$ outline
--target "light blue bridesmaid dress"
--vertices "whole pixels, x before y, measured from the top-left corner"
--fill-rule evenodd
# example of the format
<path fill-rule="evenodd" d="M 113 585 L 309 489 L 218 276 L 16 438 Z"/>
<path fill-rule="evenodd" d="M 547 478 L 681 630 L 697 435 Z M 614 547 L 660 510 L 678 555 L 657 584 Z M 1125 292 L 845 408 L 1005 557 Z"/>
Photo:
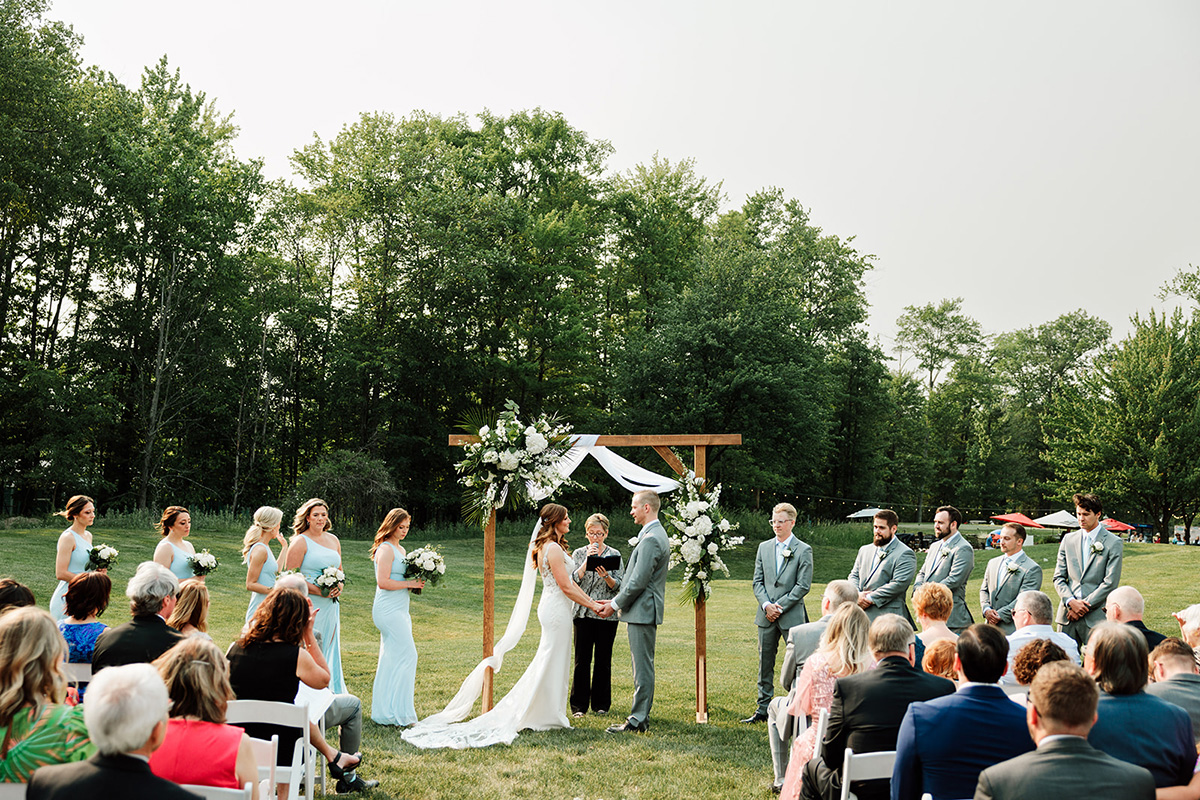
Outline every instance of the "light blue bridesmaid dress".
<path fill-rule="evenodd" d="M 75 544 L 67 567 L 68 571 L 76 574 L 86 571 L 89 555 L 92 545 L 78 533 L 69 528 L 75 539 Z M 60 621 L 66 618 L 65 597 L 69 582 L 60 580 L 50 600 L 49 611 L 56 621 Z"/>
<path fill-rule="evenodd" d="M 251 548 L 246 557 L 248 561 L 255 548 L 262 547 L 266 549 L 267 555 L 260 572 L 256 579 L 259 584 L 271 588 L 275 585 L 276 575 L 278 568 L 277 560 L 269 546 L 262 542 L 257 542 Z M 262 593 L 251 591 L 249 604 L 244 621 L 248 622 L 265 597 Z"/>
<path fill-rule="evenodd" d="M 173 551 L 173 556 L 170 569 L 176 576 L 181 581 L 193 578 L 195 574 L 188 560 L 192 557 L 192 554 L 168 540 L 168 543 L 171 547 Z"/>
<path fill-rule="evenodd" d="M 387 590 L 377 586 L 372 613 L 373 623 L 381 631 L 381 645 L 372 696 L 371 719 L 377 723 L 389 725 L 408 725 L 417 721 L 414 702 L 415 676 L 418 656 L 412 632 L 412 624 L 409 612 L 410 593 L 408 589 Z M 393 551 L 390 579 L 398 581 L 404 580 L 407 564 L 404 559 L 404 549 L 388 542 Z"/>
<path fill-rule="evenodd" d="M 329 689 L 336 694 L 347 693 L 340 658 L 340 604 L 329 598 L 314 594 L 308 595 L 318 611 L 313 629 L 320 639 L 321 649 L 331 673 Z M 299 570 L 307 581 L 314 584 L 317 577 L 329 566 L 339 567 L 341 563 L 341 555 L 336 550 L 319 545 L 308 536 L 304 536 L 308 544 Z"/>

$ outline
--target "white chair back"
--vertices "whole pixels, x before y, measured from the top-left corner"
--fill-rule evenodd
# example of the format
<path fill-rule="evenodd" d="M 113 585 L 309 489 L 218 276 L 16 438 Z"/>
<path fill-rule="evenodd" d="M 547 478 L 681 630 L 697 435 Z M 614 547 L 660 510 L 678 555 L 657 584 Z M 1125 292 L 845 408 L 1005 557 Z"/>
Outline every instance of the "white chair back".
<path fill-rule="evenodd" d="M 1013 684 L 1001 684 L 1001 687 L 1005 694 L 1010 696 L 1019 695 L 1024 695 L 1028 693 L 1030 687 L 1025 685 Z"/>
<path fill-rule="evenodd" d="M 278 757 L 279 738 L 277 734 L 271 736 L 270 740 L 264 740 L 250 737 L 249 742 L 258 768 L 259 778 L 266 781 L 264 800 L 268 800 L 275 797 L 277 782 L 276 768 Z"/>
<path fill-rule="evenodd" d="M 192 784 L 181 784 L 182 788 L 208 800 L 252 800 L 253 796 L 252 784 L 248 782 L 240 789 L 226 788 Z"/>
<path fill-rule="evenodd" d="M 25 800 L 27 785 L 24 783 L 18 783 L 0 782 L 0 800 Z"/>
<path fill-rule="evenodd" d="M 828 729 L 829 717 L 829 709 L 821 709 L 816 724 L 814 743 L 814 753 L 821 753 L 821 745 Z"/>
<path fill-rule="evenodd" d="M 857 781 L 883 779 L 891 779 L 896 755 L 896 751 L 885 751 L 861 754 L 856 755 L 851 748 L 846 748 L 844 758 L 842 776 L 841 800 L 858 799 L 850 790 L 851 781 Z"/>
<path fill-rule="evenodd" d="M 276 769 L 276 783 L 287 783 L 289 787 L 288 800 L 298 800 L 302 796 L 308 800 L 313 799 L 314 767 L 316 753 L 311 741 L 307 707 L 289 703 L 255 700 L 233 700 L 228 703 L 225 720 L 231 724 L 258 723 L 298 729 L 300 733 L 294 747 L 290 766 Z M 303 794 L 301 795 L 301 783 L 303 783 Z"/>
<path fill-rule="evenodd" d="M 91 681 L 93 673 L 91 663 L 80 663 L 66 662 L 64 665 L 64 670 L 69 681 L 73 683 L 86 683 Z"/>

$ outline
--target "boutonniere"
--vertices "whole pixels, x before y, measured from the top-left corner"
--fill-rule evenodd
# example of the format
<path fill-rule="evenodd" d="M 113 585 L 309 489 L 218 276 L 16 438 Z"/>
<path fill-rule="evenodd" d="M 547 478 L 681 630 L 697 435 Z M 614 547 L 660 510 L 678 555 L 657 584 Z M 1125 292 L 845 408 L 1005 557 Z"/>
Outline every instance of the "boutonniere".
<path fill-rule="evenodd" d="M 792 550 L 789 548 L 784 548 L 782 552 L 782 557 L 785 561 L 791 558 L 793 554 Z"/>
<path fill-rule="evenodd" d="M 877 557 L 880 562 L 886 558 L 886 552 L 880 548 L 877 553 Z"/>
<path fill-rule="evenodd" d="M 1007 571 L 1010 573 L 1015 573 L 1019 571 L 1019 566 L 1015 563 L 1010 562 L 1006 567 Z"/>
<path fill-rule="evenodd" d="M 639 541 L 639 536 L 634 536 L 627 541 L 630 546 L 636 546 Z"/>
<path fill-rule="evenodd" d="M 1100 553 L 1104 550 L 1102 543 L 1096 541 L 1091 544 L 1091 551 L 1094 553 Z"/>

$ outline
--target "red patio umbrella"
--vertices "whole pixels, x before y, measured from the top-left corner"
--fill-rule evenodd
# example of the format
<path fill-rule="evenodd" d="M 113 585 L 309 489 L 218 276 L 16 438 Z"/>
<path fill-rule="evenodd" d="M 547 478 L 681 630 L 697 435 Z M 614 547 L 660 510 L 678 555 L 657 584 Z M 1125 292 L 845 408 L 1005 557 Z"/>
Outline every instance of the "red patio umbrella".
<path fill-rule="evenodd" d="M 1105 526 L 1105 528 L 1111 532 L 1123 532 L 1133 530 L 1135 530 L 1135 526 L 1124 523 L 1114 519 L 1109 518 L 1101 521 L 1101 524 Z"/>
<path fill-rule="evenodd" d="M 1034 528 L 1044 528 L 1044 526 L 1036 522 L 1022 513 L 1017 512 L 1008 514 L 991 516 L 990 519 L 1002 522 L 1002 523 L 1011 522 L 1021 524 L 1022 526 Z"/>

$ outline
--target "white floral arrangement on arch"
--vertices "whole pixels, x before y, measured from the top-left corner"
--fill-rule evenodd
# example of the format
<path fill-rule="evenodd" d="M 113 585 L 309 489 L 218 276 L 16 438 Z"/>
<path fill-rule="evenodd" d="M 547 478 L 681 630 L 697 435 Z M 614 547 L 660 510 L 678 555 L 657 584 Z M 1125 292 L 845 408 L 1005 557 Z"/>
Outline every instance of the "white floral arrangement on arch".
<path fill-rule="evenodd" d="M 732 550 L 744 542 L 744 537 L 729 535 L 740 526 L 725 518 L 719 509 L 720 483 L 705 493 L 703 479 L 691 475 L 682 482 L 683 490 L 675 498 L 674 507 L 665 507 L 663 512 L 669 523 L 670 570 L 681 564 L 685 567 L 682 582 L 685 598 L 695 602 L 706 601 L 711 594 L 711 582 L 717 570 L 729 577 L 729 569 L 720 557 L 721 552 Z"/>
<path fill-rule="evenodd" d="M 556 416 L 541 415 L 524 423 L 519 417 L 520 409 L 514 401 L 507 400 L 505 409 L 491 425 L 481 420 L 468 421 L 461 427 L 465 431 L 478 436 L 481 441 L 465 445 L 465 458 L 455 465 L 465 491 L 463 501 L 464 517 L 482 527 L 490 516 L 491 510 L 500 508 L 510 494 L 518 500 L 534 505 L 527 483 L 548 491 L 568 482 L 558 468 L 558 464 L 571 447 L 571 427 Z"/>

